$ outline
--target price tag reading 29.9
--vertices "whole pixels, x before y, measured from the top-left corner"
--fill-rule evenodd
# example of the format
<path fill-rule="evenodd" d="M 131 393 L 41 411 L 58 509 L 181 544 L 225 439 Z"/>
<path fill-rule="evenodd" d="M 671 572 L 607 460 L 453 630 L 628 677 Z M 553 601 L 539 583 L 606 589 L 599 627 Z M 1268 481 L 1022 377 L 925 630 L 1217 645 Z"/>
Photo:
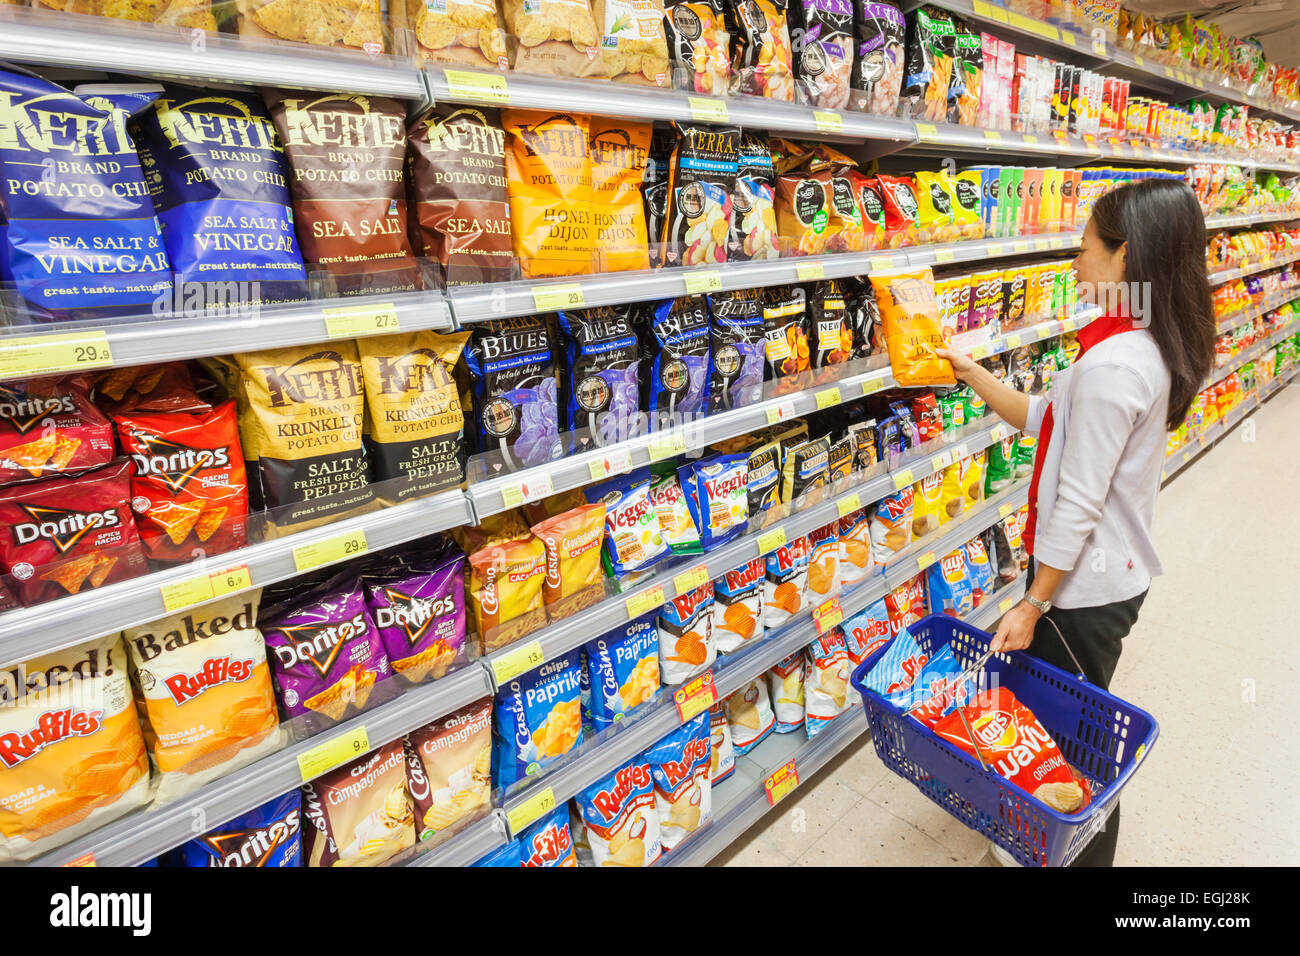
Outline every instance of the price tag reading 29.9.
<path fill-rule="evenodd" d="M 360 556 L 368 551 L 368 544 L 364 530 L 359 529 L 352 532 L 334 536 L 321 541 L 297 546 L 292 552 L 297 572 L 305 572 L 321 566 Z"/>

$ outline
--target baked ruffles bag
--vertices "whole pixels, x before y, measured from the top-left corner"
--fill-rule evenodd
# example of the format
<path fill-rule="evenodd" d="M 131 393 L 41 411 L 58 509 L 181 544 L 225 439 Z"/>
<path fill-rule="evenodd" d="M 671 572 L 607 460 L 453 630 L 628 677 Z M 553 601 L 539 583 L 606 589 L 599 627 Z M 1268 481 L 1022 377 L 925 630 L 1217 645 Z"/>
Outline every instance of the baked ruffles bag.
<path fill-rule="evenodd" d="M 158 86 L 95 85 L 69 90 L 17 68 L 0 69 L 0 175 L 0 282 L 11 285 L 37 319 L 84 319 L 113 314 L 149 313 L 154 300 L 168 297 L 172 286 L 171 269 L 135 146 L 125 127 L 130 114 L 146 109 L 161 90 Z"/>
<path fill-rule="evenodd" d="M 193 283 L 203 283 L 198 290 L 215 298 L 219 290 L 210 283 L 238 283 L 236 302 L 252 304 L 306 299 L 306 276 L 294 226 L 289 187 L 290 170 L 280 139 L 257 94 L 232 90 L 203 90 L 169 84 L 151 107 L 135 116 L 132 129 L 176 278 L 185 302 L 194 295 Z"/>

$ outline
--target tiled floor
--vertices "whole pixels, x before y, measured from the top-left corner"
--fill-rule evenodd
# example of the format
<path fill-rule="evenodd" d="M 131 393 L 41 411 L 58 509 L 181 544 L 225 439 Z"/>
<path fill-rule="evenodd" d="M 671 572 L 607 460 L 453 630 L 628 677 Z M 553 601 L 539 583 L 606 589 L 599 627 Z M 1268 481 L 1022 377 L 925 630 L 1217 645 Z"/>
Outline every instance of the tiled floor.
<path fill-rule="evenodd" d="M 1300 580 L 1296 576 L 1300 513 L 1293 480 L 1300 465 L 1300 388 L 1287 388 L 1177 479 L 1159 497 L 1156 533 L 1166 575 L 1156 580 L 1125 647 L 1112 688 L 1154 714 L 1160 725 L 1159 740 L 1126 791 L 1116 865 L 1300 865 L 1300 803 L 1300 736 L 1295 733 L 1300 696 Z M 885 769 L 866 740 L 839 755 L 782 807 L 754 827 L 715 863 L 727 865 L 988 865 L 987 843 Z"/>

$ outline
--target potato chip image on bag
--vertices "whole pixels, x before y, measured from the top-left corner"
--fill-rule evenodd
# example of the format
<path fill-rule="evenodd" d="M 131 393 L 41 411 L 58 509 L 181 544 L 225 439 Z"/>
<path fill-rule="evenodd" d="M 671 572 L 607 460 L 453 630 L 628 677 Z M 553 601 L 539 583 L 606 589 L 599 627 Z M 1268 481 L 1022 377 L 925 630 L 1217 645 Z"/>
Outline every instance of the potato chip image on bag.
<path fill-rule="evenodd" d="M 605 532 L 605 504 L 599 503 L 584 505 L 541 522 L 531 529 L 545 547 L 546 571 L 543 587 L 543 596 L 549 618 L 556 621 L 605 598 L 604 577 L 601 565 L 601 550 Z"/>
<path fill-rule="evenodd" d="M 417 840 L 426 842 L 442 832 L 487 812 L 491 806 L 491 783 L 490 779 L 492 698 L 487 697 L 459 709 L 409 733 L 405 739 L 408 789 L 413 803 Z"/>
<path fill-rule="evenodd" d="M 543 592 L 546 570 L 545 546 L 540 539 L 528 533 L 524 536 L 490 544 L 469 556 L 471 572 L 468 597 L 474 623 L 485 653 L 500 648 L 544 626 L 547 620 Z"/>
<path fill-rule="evenodd" d="M 912 530 L 912 539 L 917 540 L 938 530 L 942 522 L 939 515 L 942 509 L 943 471 L 931 474 L 913 484 Z"/>
<path fill-rule="evenodd" d="M 649 764 L 653 782 L 655 803 L 660 822 L 660 839 L 665 850 L 671 850 L 711 819 L 710 740 L 709 715 L 702 712 L 648 748 L 642 756 Z"/>
<path fill-rule="evenodd" d="M 912 539 L 912 515 L 914 486 L 908 486 L 882 499 L 869 509 L 872 558 L 876 564 L 884 565 L 889 563 L 897 552 L 908 546 Z"/>
<path fill-rule="evenodd" d="M 794 86 L 790 35 L 787 22 L 787 0 L 728 0 L 726 24 L 734 37 L 730 94 L 754 95 L 789 102 L 794 101 Z"/>
<path fill-rule="evenodd" d="M 728 696 L 723 703 L 725 710 L 734 755 L 738 757 L 747 754 L 773 731 L 775 720 L 764 677 L 760 675 L 747 685 Z"/>
<path fill-rule="evenodd" d="M 920 621 L 928 613 L 926 596 L 925 573 L 919 573 L 886 595 L 883 599 L 888 613 L 891 632 L 897 634 L 902 630 Z"/>
<path fill-rule="evenodd" d="M 683 121 L 673 121 L 678 136 L 671 160 L 666 213 L 659 241 L 663 243 L 666 264 L 687 266 L 727 262 L 729 238 L 733 230 L 733 195 L 738 168 L 739 127 L 721 127 Z"/>
<path fill-rule="evenodd" d="M 805 606 L 811 545 L 810 537 L 804 535 L 791 540 L 785 545 L 768 554 L 765 559 L 765 575 L 762 594 L 764 625 L 769 630 L 785 623 Z"/>
<path fill-rule="evenodd" d="M 519 41 L 513 68 L 519 71 L 558 76 L 585 77 L 609 77 L 609 69 L 601 53 L 602 39 L 588 0 L 502 0 L 507 32 Z"/>
<path fill-rule="evenodd" d="M 841 517 L 839 525 L 839 565 L 841 585 L 847 586 L 856 584 L 870 575 L 874 566 L 871 546 L 869 513 L 867 509 L 859 509 Z"/>
<path fill-rule="evenodd" d="M 601 867 L 645 867 L 655 862 L 663 852 L 660 831 L 660 819 L 647 751 L 580 793 L 573 800 L 581 821 L 590 858 L 583 864 Z"/>
<path fill-rule="evenodd" d="M 421 60 L 450 64 L 462 64 L 482 69 L 508 70 L 509 66 L 508 41 L 498 0 L 445 0 L 435 3 L 424 0 L 393 0 L 387 9 L 394 34 L 403 29 L 412 30 Z"/>
<path fill-rule="evenodd" d="M 113 430 L 109 421 L 92 403 L 79 377 L 58 377 L 0 383 L 0 486 L 36 478 L 53 477 L 107 464 L 115 455 Z"/>
<path fill-rule="evenodd" d="M 731 67 L 730 51 L 731 39 L 726 22 L 724 0 L 665 0 L 665 26 L 674 69 L 683 74 L 687 89 L 692 92 L 720 96 L 727 93 Z"/>
<path fill-rule="evenodd" d="M 678 473 L 692 519 L 699 529 L 703 550 L 707 552 L 716 549 L 746 531 L 748 523 L 748 504 L 747 489 L 748 454 L 715 455 L 680 466 Z"/>
<path fill-rule="evenodd" d="M 735 756 L 724 704 L 720 702 L 709 707 L 710 745 L 710 780 L 711 786 L 730 776 L 735 771 Z"/>
<path fill-rule="evenodd" d="M 595 260 L 597 237 L 593 216 L 592 164 L 590 146 L 590 117 L 580 114 L 504 109 L 501 115 L 507 137 L 505 154 L 514 251 L 524 278 L 580 275 L 591 273 Z M 571 0 L 535 0 L 544 6 L 566 11 Z M 526 0 L 507 0 L 507 9 L 514 1 L 522 4 Z M 585 0 L 577 0 L 577 6 L 585 8 Z"/>
<path fill-rule="evenodd" d="M 239 12 L 238 30 L 241 35 L 270 39 L 280 39 L 326 46 L 356 48 L 374 56 L 386 51 L 385 34 L 380 0 L 321 0 L 312 6 L 305 8 L 291 0 L 235 0 Z"/>
<path fill-rule="evenodd" d="M 536 773 L 544 766 L 574 748 L 582 739 L 580 688 L 581 678 L 580 653 L 576 648 L 507 682 L 497 690 L 494 710 L 495 786 L 505 788 Z"/>
<path fill-rule="evenodd" d="M 759 557 L 726 573 L 714 581 L 714 603 L 711 610 L 713 634 L 718 653 L 730 653 L 739 649 L 748 641 L 763 634 L 764 622 L 762 592 L 766 563 L 764 558 Z"/>
<path fill-rule="evenodd" d="M 25 662 L 0 672 L 0 863 L 33 859 L 146 803 L 149 795 L 149 766 L 144 739 L 132 700 L 126 650 L 117 634 Z"/>
<path fill-rule="evenodd" d="M 791 733 L 801 728 L 804 722 L 804 688 L 805 672 L 804 655 L 802 651 L 797 651 L 772 667 L 766 675 L 776 720 L 775 733 Z"/>
<path fill-rule="evenodd" d="M 889 641 L 892 635 L 890 628 L 888 612 L 883 597 L 845 621 L 842 625 L 851 671 Z M 861 695 L 855 691 L 850 691 L 850 706 L 862 706 Z"/>
<path fill-rule="evenodd" d="M 166 804 L 279 748 L 278 715 L 264 640 L 256 625 L 259 589 L 230 597 L 124 632 L 133 678 L 141 696 L 145 735 L 160 782 L 154 797 L 155 806 Z"/>
<path fill-rule="evenodd" d="M 857 693 L 848 683 L 852 670 L 842 629 L 835 627 L 810 643 L 805 651 L 807 666 L 804 692 L 805 704 L 805 729 L 809 739 L 815 737 L 835 718 L 849 709 L 851 696 Z"/>
<path fill-rule="evenodd" d="M 658 653 L 658 634 L 654 613 L 648 613 L 584 645 L 586 673 L 590 690 L 590 698 L 586 708 L 593 729 L 598 732 L 621 720 L 638 707 L 653 700 L 660 688 L 660 671 Z"/>
<path fill-rule="evenodd" d="M 839 564 L 839 520 L 828 524 L 809 533 L 811 547 L 808 569 L 808 601 L 813 604 L 819 604 L 826 598 L 839 593 L 841 586 L 841 576 Z"/>
<path fill-rule="evenodd" d="M 692 679 L 711 667 L 716 657 L 716 645 L 713 638 L 711 609 L 714 602 L 713 582 L 709 581 L 692 590 L 676 596 L 662 607 L 657 621 L 661 680 L 665 686 L 673 687 Z"/>
<path fill-rule="evenodd" d="M 416 843 L 415 811 L 406 784 L 406 755 L 402 740 L 395 740 L 303 786 L 304 850 L 308 867 L 377 867 Z"/>

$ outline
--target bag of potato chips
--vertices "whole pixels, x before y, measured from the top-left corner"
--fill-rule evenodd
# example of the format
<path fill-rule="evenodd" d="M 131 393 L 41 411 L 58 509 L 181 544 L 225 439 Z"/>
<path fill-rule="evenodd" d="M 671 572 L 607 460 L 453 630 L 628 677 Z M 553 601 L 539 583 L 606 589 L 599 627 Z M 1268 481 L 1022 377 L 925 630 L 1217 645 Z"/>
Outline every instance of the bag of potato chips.
<path fill-rule="evenodd" d="M 808 570 L 808 598 L 810 603 L 819 604 L 828 597 L 839 593 L 841 584 L 839 561 L 839 519 L 809 533 L 811 548 Z"/>
<path fill-rule="evenodd" d="M 427 0 L 392 0 L 389 5 L 389 17 L 395 32 L 404 28 L 412 30 L 422 60 L 506 71 L 509 67 L 507 39 L 498 0 L 443 0 L 435 4 Z"/>
<path fill-rule="evenodd" d="M 934 296 L 934 279 L 929 268 L 919 271 L 871 278 L 881 312 L 885 341 L 895 379 L 901 386 L 954 385 L 956 381 L 951 364 L 936 355 L 934 350 L 946 346 Z"/>
<path fill-rule="evenodd" d="M 846 585 L 856 584 L 867 577 L 874 566 L 872 555 L 869 514 L 868 509 L 858 509 L 843 516 L 840 520 L 839 533 L 840 564 L 841 584 Z"/>
<path fill-rule="evenodd" d="M 729 777 L 735 771 L 735 756 L 724 704 L 720 702 L 709 708 L 710 740 L 710 774 L 711 784 L 715 784 Z"/>
<path fill-rule="evenodd" d="M 676 686 L 701 674 L 712 665 L 716 657 L 716 644 L 713 637 L 711 608 L 715 601 L 713 583 L 709 581 L 672 599 L 661 608 L 658 621 L 660 668 L 662 683 L 667 686 Z"/>
<path fill-rule="evenodd" d="M 36 478 L 52 477 L 107 464 L 114 456 L 115 448 L 112 424 L 91 401 L 81 377 L 57 377 L 0 383 L 0 486 Z"/>
<path fill-rule="evenodd" d="M 376 867 L 413 846 L 416 841 L 415 813 L 406 784 L 406 751 L 402 740 L 396 740 L 303 785 L 304 853 L 308 867 Z"/>
<path fill-rule="evenodd" d="M 805 603 L 811 547 L 810 537 L 804 535 L 796 538 L 766 555 L 765 577 L 762 594 L 764 624 L 766 629 L 772 629 L 781 625 L 800 612 Z"/>
<path fill-rule="evenodd" d="M 703 552 L 699 530 L 696 525 L 676 471 L 674 460 L 652 464 L 651 469 L 653 477 L 649 490 L 649 496 L 659 521 L 662 540 L 674 554 L 698 554 Z"/>
<path fill-rule="evenodd" d="M 524 72 L 573 77 L 609 77 L 609 69 L 601 53 L 601 34 L 596 25 L 589 0 L 503 0 L 504 15 L 508 33 L 519 41 L 513 69 Z"/>
<path fill-rule="evenodd" d="M 646 750 L 643 756 L 649 763 L 654 785 L 655 804 L 660 821 L 661 840 L 665 849 L 671 849 L 711 819 L 710 738 L 709 718 L 707 713 L 701 713 L 670 733 Z"/>
<path fill-rule="evenodd" d="M 794 90 L 791 43 L 787 20 L 787 0 L 728 0 L 727 24 L 735 39 L 731 93 L 766 97 L 789 102 L 794 101 Z"/>
<path fill-rule="evenodd" d="M 608 74 L 614 81 L 668 88 L 673 86 L 668 55 L 668 45 L 665 33 L 665 13 L 662 0 L 594 0 L 593 5 L 596 24 L 601 33 L 600 48 Z"/>
<path fill-rule="evenodd" d="M 542 767 L 571 750 L 582 740 L 580 689 L 580 652 L 575 649 L 511 680 L 498 689 L 495 703 L 494 722 L 496 786 L 505 788 L 538 772 Z"/>
<path fill-rule="evenodd" d="M 803 651 L 796 651 L 770 669 L 766 675 L 776 721 L 774 731 L 779 734 L 794 732 L 803 726 L 805 717 L 805 664 Z"/>
<path fill-rule="evenodd" d="M 912 533 L 912 540 L 919 539 L 937 531 L 941 523 L 939 515 L 943 488 L 943 471 L 931 474 L 913 484 Z"/>
<path fill-rule="evenodd" d="M 731 71 L 731 40 L 726 21 L 724 0 L 664 0 L 667 35 L 674 69 L 683 74 L 687 89 L 692 92 L 720 96 L 726 95 Z"/>
<path fill-rule="evenodd" d="M 670 553 L 660 530 L 657 509 L 650 497 L 651 476 L 648 469 L 639 469 L 629 474 L 613 478 L 601 483 L 583 488 L 589 502 L 601 502 L 605 505 L 606 537 L 606 550 L 613 573 L 617 576 L 649 567 Z"/>
<path fill-rule="evenodd" d="M 654 615 L 652 611 L 584 645 L 587 677 L 590 688 L 590 699 L 587 710 L 592 728 L 598 732 L 624 719 L 638 707 L 653 700 L 660 688 L 660 669 L 658 655 L 658 634 Z"/>
<path fill-rule="evenodd" d="M 536 315 L 496 320 L 477 325 L 465 349 L 465 365 L 470 373 L 474 408 L 474 432 L 479 453 L 499 453 L 509 471 L 531 467 L 560 458 L 564 454 L 559 433 L 559 401 L 555 369 L 556 355 L 552 348 L 553 335 L 545 319 Z"/>
<path fill-rule="evenodd" d="M 590 141 L 592 176 L 592 207 L 595 226 L 594 272 L 645 270 L 649 268 L 648 241 L 644 206 L 640 190 L 647 162 L 653 125 L 592 115 L 590 119 Z M 622 0 L 607 0 L 611 4 L 623 5 Z"/>
<path fill-rule="evenodd" d="M 870 510 L 872 557 L 877 564 L 886 564 L 912 540 L 913 486 L 907 486 L 881 500 Z"/>
<path fill-rule="evenodd" d="M 347 47 L 362 50 L 371 55 L 385 53 L 386 45 L 381 0 L 329 0 L 314 7 L 304 7 L 296 0 L 236 0 L 235 6 L 238 11 L 238 32 L 244 36 L 305 42 L 328 47 Z"/>
<path fill-rule="evenodd" d="M 645 867 L 655 862 L 662 853 L 660 830 L 660 815 L 657 809 L 651 766 L 643 753 L 617 769 L 606 778 L 590 786 L 575 797 L 575 806 L 583 823 L 584 842 L 590 857 L 584 864 L 601 867 Z"/>
<path fill-rule="evenodd" d="M 842 629 L 837 626 L 812 641 L 806 648 L 806 675 L 804 684 L 805 718 L 804 725 L 809 739 L 815 737 L 835 718 L 850 708 L 850 696 L 856 692 L 848 683 L 852 670 Z"/>
<path fill-rule="evenodd" d="M 762 589 L 765 572 L 765 559 L 759 557 L 726 573 L 714 581 L 714 602 L 712 609 L 714 639 L 719 653 L 730 653 L 736 651 L 752 638 L 763 635 Z"/>
<path fill-rule="evenodd" d="M 489 545 L 470 555 L 471 577 L 469 587 L 469 599 L 475 625 L 485 653 L 504 646 L 544 626 L 547 620 L 543 592 L 546 569 L 545 545 L 529 532 L 527 536 Z"/>
<path fill-rule="evenodd" d="M 543 595 L 549 619 L 558 620 L 605 598 L 604 577 L 601 565 L 601 548 L 605 532 L 605 506 L 603 502 L 584 505 L 540 522 L 531 529 L 545 548 L 546 572 L 543 584 Z"/>
<path fill-rule="evenodd" d="M 492 806 L 490 777 L 492 698 L 485 697 L 410 732 L 405 739 L 408 788 L 412 798 L 417 836 L 423 842 Z"/>
<path fill-rule="evenodd" d="M 810 350 L 806 314 L 806 294 L 802 288 L 794 286 L 782 287 L 767 287 L 763 291 L 763 313 L 765 341 L 765 354 L 770 378 L 775 379 L 808 371 L 810 367 Z"/>
<path fill-rule="evenodd" d="M 667 211 L 660 237 L 668 265 L 711 265 L 727 262 L 729 239 L 733 230 L 733 193 L 738 172 L 740 129 L 734 126 L 719 127 L 688 121 L 673 121 L 678 137 L 671 161 Z"/>
<path fill-rule="evenodd" d="M 738 757 L 747 754 L 772 732 L 775 725 L 775 718 L 771 705 L 764 677 L 760 675 L 744 687 L 734 692 L 725 699 L 724 704 L 734 755 Z"/>

